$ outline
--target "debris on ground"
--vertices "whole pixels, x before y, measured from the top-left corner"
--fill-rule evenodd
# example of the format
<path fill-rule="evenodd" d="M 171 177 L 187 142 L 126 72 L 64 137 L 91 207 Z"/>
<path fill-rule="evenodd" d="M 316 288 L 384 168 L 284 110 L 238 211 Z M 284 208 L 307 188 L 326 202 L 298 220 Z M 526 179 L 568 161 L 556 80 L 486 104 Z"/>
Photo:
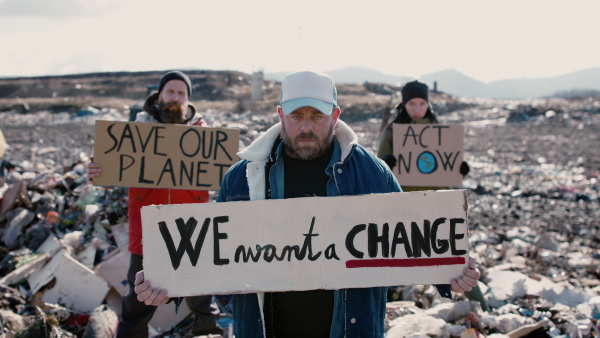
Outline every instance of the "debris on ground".
<path fill-rule="evenodd" d="M 596 101 L 539 100 L 528 103 L 527 109 L 514 109 L 515 101 L 486 99 L 448 104 L 465 108 L 439 115 L 441 123 L 462 123 L 466 126 L 465 157 L 472 169 L 461 187 L 468 191 L 471 256 L 476 258 L 482 272 L 480 286 L 490 311 L 484 311 L 479 302 L 467 300 L 463 294 L 456 294 L 454 301 L 441 298 L 434 287 L 424 285 L 390 288 L 391 301 L 387 304 L 386 337 L 600 337 L 600 185 L 599 181 L 600 161 L 600 112 Z M 25 114 L 10 112 L 0 113 L 0 127 L 7 143 L 0 174 L 0 317 L 6 337 L 67 337 L 110 336 L 115 332 L 122 297 L 129 289 L 124 275 L 129 263 L 126 188 L 93 186 L 86 178 L 85 169 L 93 150 L 93 121 L 98 118 L 128 120 L 126 114 L 89 109 L 75 117 L 45 112 Z M 213 127 L 237 127 L 243 130 L 240 147 L 245 147 L 277 120 L 276 114 L 226 113 L 208 110 L 202 113 Z M 167 306 L 159 308 L 165 312 L 151 321 L 153 336 L 188 337 L 191 320 L 183 302 L 178 316 Z M 362 144 L 372 151 L 376 149 L 382 121 L 374 117 L 350 123 Z"/>

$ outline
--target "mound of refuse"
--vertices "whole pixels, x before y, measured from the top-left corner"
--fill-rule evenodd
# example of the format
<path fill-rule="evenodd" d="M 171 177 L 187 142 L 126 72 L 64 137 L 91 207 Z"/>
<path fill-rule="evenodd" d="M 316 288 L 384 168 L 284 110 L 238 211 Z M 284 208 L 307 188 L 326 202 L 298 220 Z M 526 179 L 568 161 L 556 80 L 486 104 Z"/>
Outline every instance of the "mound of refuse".
<path fill-rule="evenodd" d="M 461 187 L 468 191 L 468 214 L 470 255 L 476 258 L 482 272 L 480 283 L 485 305 L 456 293 L 453 300 L 441 298 L 434 287 L 425 285 L 389 287 L 385 337 L 598 337 L 600 321 L 600 184 L 597 179 L 600 166 L 600 114 L 598 101 L 560 101 L 561 109 L 553 114 L 542 114 L 549 101 L 531 103 L 539 113 L 529 113 L 526 118 L 515 118 L 514 102 L 486 100 L 466 102 L 464 109 L 440 116 L 441 123 L 461 123 L 466 126 L 465 159 L 472 169 Z M 5 335 L 37 336 L 41 329 L 56 337 L 112 336 L 117 325 L 122 295 L 128 290 L 125 273 L 129 263 L 127 205 L 127 188 L 94 186 L 86 179 L 85 168 L 93 152 L 94 119 L 128 120 L 126 114 L 102 108 L 90 115 L 76 116 L 41 112 L 24 115 L 11 112 L 0 113 L 0 127 L 8 145 L 2 158 L 0 185 L 0 311 Z M 245 147 L 278 120 L 276 115 L 237 114 L 208 110 L 202 113 L 211 126 L 241 129 L 241 147 Z M 154 336 L 184 336 L 190 329 L 190 311 L 184 307 L 177 314 L 167 304 L 150 324 Z M 375 152 L 382 119 L 374 117 L 351 124 L 363 145 Z"/>

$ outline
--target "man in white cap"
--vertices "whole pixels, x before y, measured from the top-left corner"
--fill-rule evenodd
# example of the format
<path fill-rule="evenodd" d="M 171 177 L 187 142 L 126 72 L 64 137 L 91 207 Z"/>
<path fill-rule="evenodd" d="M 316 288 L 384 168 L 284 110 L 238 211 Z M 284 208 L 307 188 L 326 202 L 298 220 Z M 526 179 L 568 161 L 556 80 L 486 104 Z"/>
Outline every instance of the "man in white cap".
<path fill-rule="evenodd" d="M 238 154 L 241 160 L 229 170 L 223 180 L 217 202 L 224 202 L 246 200 L 277 199 L 313 196 L 347 196 L 380 193 L 401 192 L 400 186 L 387 165 L 357 143 L 357 137 L 347 124 L 340 120 L 340 109 L 337 104 L 337 92 L 332 79 L 328 75 L 307 71 L 291 73 L 284 78 L 281 88 L 281 104 L 277 109 L 281 121 Z M 387 287 L 262 293 L 235 295 L 233 300 L 234 314 L 234 333 L 237 338 L 275 337 L 383 337 Z M 140 300 L 156 305 L 164 304 L 168 299 L 166 290 L 153 289 L 140 271 L 136 276 L 136 292 Z M 476 268 L 474 259 L 461 275 L 451 281 L 452 290 L 459 292 L 469 290 L 476 285 L 480 274 Z M 450 286 L 438 288 L 446 296 L 450 296 Z"/>

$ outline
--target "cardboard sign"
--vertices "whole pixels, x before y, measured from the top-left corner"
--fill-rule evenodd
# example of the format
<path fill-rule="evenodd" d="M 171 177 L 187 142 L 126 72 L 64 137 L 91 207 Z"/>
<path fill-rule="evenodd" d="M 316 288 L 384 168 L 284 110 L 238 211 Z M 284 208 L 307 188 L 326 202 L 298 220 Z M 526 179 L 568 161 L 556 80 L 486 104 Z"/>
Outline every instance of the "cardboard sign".
<path fill-rule="evenodd" d="M 415 124 L 394 124 L 393 125 L 393 152 L 398 162 L 393 170 L 396 177 L 401 186 L 457 187 L 462 186 L 462 176 L 460 172 L 464 151 L 464 126 L 458 125 L 429 124 L 425 125 Z"/>
<path fill-rule="evenodd" d="M 467 232 L 466 190 L 379 194 L 345 197 L 314 197 L 274 200 L 174 205 L 155 205 L 142 208 L 145 277 L 156 287 L 166 288 L 170 296 L 178 296 L 300 290 L 354 288 L 418 284 L 448 284 L 451 278 L 459 276 L 467 263 L 469 246 Z"/>
<path fill-rule="evenodd" d="M 102 169 L 101 175 L 93 179 L 94 185 L 151 188 L 168 188 L 188 190 L 218 190 L 223 177 L 229 168 L 238 161 L 239 129 L 190 126 L 167 124 L 107 121 L 97 120 L 95 132 L 94 162 L 99 163 Z"/>

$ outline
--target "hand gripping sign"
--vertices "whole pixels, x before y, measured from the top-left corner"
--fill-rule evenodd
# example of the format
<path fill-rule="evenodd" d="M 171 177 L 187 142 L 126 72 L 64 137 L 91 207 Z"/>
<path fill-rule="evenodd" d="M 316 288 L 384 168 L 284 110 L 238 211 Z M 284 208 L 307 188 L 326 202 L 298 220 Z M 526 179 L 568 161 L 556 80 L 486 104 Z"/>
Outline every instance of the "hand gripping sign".
<path fill-rule="evenodd" d="M 238 161 L 239 129 L 223 128 L 215 128 L 167 124 L 107 121 L 97 120 L 95 134 L 94 161 L 102 166 L 102 174 L 93 180 L 95 185 L 149 188 L 169 188 L 187 190 L 218 190 L 223 177 L 229 168 Z"/>
<path fill-rule="evenodd" d="M 275 291 L 352 288 L 417 284 L 448 284 L 450 279 L 460 275 L 468 260 L 467 205 L 465 190 L 379 194 L 345 197 L 313 197 L 289 199 L 177 205 L 155 205 L 142 208 L 145 277 L 156 287 L 166 288 L 171 296 L 186 296 L 206 294 L 222 294 Z"/>

